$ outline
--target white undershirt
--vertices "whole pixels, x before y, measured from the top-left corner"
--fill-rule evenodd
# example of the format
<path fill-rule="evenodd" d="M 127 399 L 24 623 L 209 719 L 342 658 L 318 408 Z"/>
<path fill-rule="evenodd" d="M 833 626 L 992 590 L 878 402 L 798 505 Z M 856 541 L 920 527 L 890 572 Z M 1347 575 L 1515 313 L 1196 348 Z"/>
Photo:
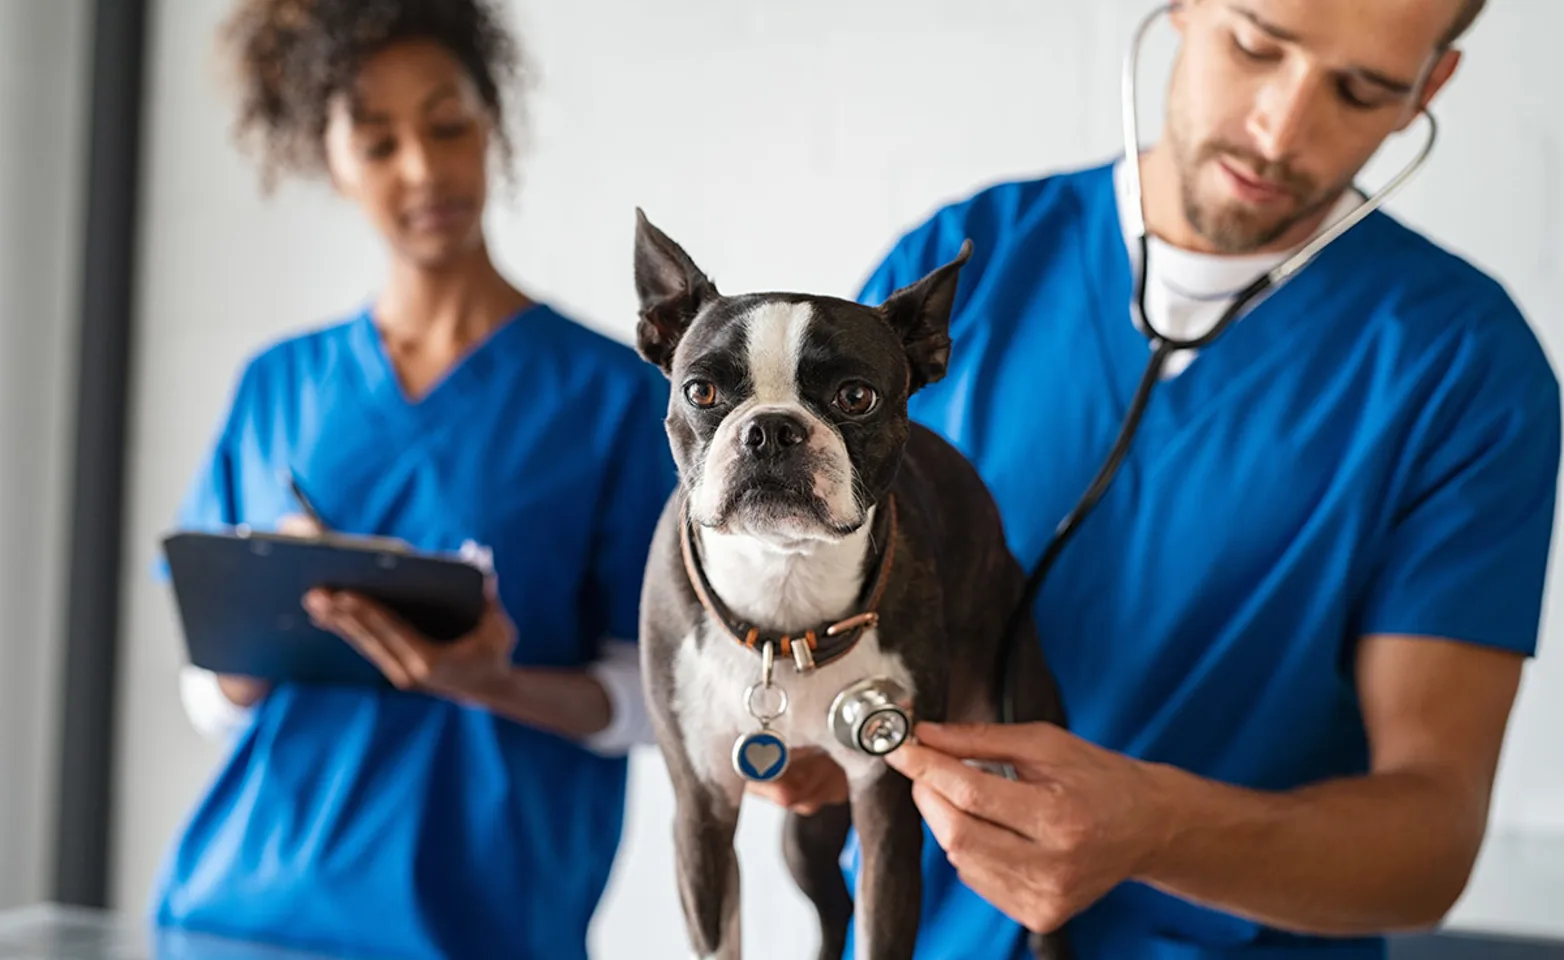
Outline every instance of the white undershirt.
<path fill-rule="evenodd" d="M 1151 268 L 1146 285 L 1146 312 L 1153 327 L 1164 336 L 1178 340 L 1193 339 L 1210 330 L 1236 295 L 1263 273 L 1275 267 L 1303 245 L 1275 253 L 1240 255 L 1217 255 L 1198 253 L 1178 248 L 1153 235 L 1146 238 Z M 1117 204 L 1133 277 L 1140 270 L 1138 241 L 1131 226 L 1126 167 L 1122 159 L 1113 167 Z M 1364 199 L 1355 191 L 1347 190 L 1315 233 L 1321 232 L 1353 210 Z M 1163 373 L 1164 378 L 1179 375 L 1195 358 L 1193 351 L 1179 351 L 1170 356 Z"/>

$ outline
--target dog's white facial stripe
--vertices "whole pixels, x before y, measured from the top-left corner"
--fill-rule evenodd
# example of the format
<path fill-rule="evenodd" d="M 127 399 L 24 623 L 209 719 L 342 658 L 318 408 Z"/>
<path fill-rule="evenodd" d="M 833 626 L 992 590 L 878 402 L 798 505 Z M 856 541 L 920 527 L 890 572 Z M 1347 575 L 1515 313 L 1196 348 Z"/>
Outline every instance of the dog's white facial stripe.
<path fill-rule="evenodd" d="M 722 500 L 729 475 L 740 455 L 739 427 L 763 404 L 804 418 L 808 421 L 816 419 L 802 406 L 798 395 L 797 374 L 802 345 L 807 334 L 812 312 L 806 304 L 767 303 L 757 307 L 741 319 L 745 334 L 745 363 L 754 391 L 753 395 L 728 415 L 712 439 L 697 482 L 692 487 L 691 505 L 697 518 L 709 519 L 715 515 Z"/>
<path fill-rule="evenodd" d="M 746 351 L 749 369 L 754 386 L 754 402 L 758 405 L 782 405 L 801 408 L 798 393 L 797 375 L 803 346 L 812 318 L 813 311 L 805 304 L 770 303 L 759 306 L 746 317 Z"/>
<path fill-rule="evenodd" d="M 816 464 L 812 490 L 826 508 L 830 527 L 838 529 L 862 522 L 864 512 L 855 495 L 852 464 L 842 436 L 832 425 L 804 404 L 800 389 L 800 369 L 812 324 L 820 320 L 809 304 L 769 302 L 758 305 L 734 321 L 742 325 L 744 336 L 742 357 L 752 393 L 727 414 L 709 442 L 691 487 L 690 504 L 693 516 L 704 525 L 714 525 L 745 453 L 741 434 L 743 425 L 758 413 L 785 413 L 797 419 L 807 431 L 807 448 Z M 759 536 L 789 541 L 835 536 L 820 530 L 817 522 L 805 521 L 799 525 L 753 532 Z M 728 527 L 734 531 L 748 529 L 741 519 Z"/>

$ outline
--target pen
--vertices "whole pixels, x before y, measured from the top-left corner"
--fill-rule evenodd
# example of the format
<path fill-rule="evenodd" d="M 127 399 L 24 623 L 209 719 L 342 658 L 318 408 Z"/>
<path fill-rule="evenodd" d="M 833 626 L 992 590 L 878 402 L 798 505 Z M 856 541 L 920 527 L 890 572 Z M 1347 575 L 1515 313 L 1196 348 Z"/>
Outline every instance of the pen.
<path fill-rule="evenodd" d="M 307 518 L 317 526 L 317 536 L 333 541 L 350 541 L 364 548 L 370 548 L 389 553 L 409 553 L 413 552 L 410 544 L 396 538 L 372 536 L 350 536 L 333 532 L 322 519 L 312 503 L 302 490 L 295 476 L 291 470 L 285 475 L 288 486 Z"/>
<path fill-rule="evenodd" d="M 316 525 L 317 530 L 321 533 L 326 533 L 328 528 L 309 499 L 303 492 L 299 485 L 295 474 L 290 470 L 287 475 L 287 481 L 293 495 L 303 510 L 306 517 Z"/>

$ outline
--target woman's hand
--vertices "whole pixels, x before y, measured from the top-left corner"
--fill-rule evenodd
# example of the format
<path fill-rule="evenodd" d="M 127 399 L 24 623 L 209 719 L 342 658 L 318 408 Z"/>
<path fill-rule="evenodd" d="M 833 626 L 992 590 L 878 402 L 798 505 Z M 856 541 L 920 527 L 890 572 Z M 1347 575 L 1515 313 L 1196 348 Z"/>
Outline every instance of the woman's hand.
<path fill-rule="evenodd" d="M 289 514 L 279 518 L 277 526 L 278 532 L 288 536 L 301 537 L 310 537 L 319 536 L 322 531 L 318 523 L 306 516 L 295 514 Z"/>
<path fill-rule="evenodd" d="M 317 626 L 339 635 L 369 659 L 397 689 L 430 693 L 471 703 L 488 704 L 501 697 L 513 678 L 511 655 L 517 641 L 515 629 L 499 602 L 491 580 L 487 608 L 478 626 L 468 635 L 448 644 L 434 643 L 386 608 L 358 594 L 314 589 L 304 596 L 304 606 Z"/>
<path fill-rule="evenodd" d="M 402 690 L 424 692 L 488 710 L 513 720 L 568 737 L 588 737 L 606 728 L 613 718 L 613 706 L 605 689 L 586 669 L 517 668 L 511 660 L 518 634 L 499 601 L 492 578 L 487 582 L 488 604 L 479 625 L 469 634 L 451 643 L 433 643 L 390 610 L 358 594 L 317 589 L 307 593 L 302 602 L 315 625 L 338 635 L 371 661 L 394 686 Z M 281 526 L 285 533 L 307 536 L 319 531 L 306 517 L 287 517 Z"/>
<path fill-rule="evenodd" d="M 218 688 L 226 699 L 235 706 L 243 708 L 251 707 L 263 699 L 271 690 L 270 682 L 262 679 L 246 676 L 220 674 L 215 676 Z"/>
<path fill-rule="evenodd" d="M 216 678 L 217 687 L 225 698 L 233 705 L 242 708 L 254 706 L 270 693 L 271 685 L 268 681 L 249 676 L 218 674 Z M 315 522 L 304 516 L 295 514 L 282 516 L 277 523 L 278 532 L 291 536 L 306 537 L 318 535 L 321 529 Z"/>

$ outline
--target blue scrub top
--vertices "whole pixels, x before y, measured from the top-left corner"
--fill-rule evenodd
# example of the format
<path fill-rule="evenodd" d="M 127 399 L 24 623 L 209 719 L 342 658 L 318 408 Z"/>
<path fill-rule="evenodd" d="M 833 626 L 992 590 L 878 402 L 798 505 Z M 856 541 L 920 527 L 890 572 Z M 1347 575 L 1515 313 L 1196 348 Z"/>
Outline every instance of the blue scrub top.
<path fill-rule="evenodd" d="M 238 523 L 271 529 L 282 514 L 300 512 L 278 475 L 291 467 L 327 524 L 343 531 L 399 537 L 425 550 L 456 550 L 468 539 L 491 548 L 501 601 L 518 629 L 516 664 L 578 668 L 597 658 L 600 638 L 636 639 L 641 582 L 651 535 L 676 478 L 664 430 L 666 380 L 628 348 L 537 304 L 512 318 L 481 342 L 418 403 L 407 400 L 367 309 L 345 321 L 270 346 L 247 363 L 220 434 L 178 513 L 182 527 L 211 529 Z M 607 880 L 621 834 L 628 761 L 595 754 L 565 739 L 449 700 L 385 689 L 282 685 L 262 702 L 184 826 L 160 873 L 154 903 L 156 923 L 380 958 L 584 958 L 588 924 Z"/>
<path fill-rule="evenodd" d="M 1058 676 L 1072 729 L 1098 745 L 1235 784 L 1274 791 L 1366 771 L 1369 757 L 1351 670 L 1355 639 L 1379 632 L 1447 637 L 1528 655 L 1535 651 L 1560 456 L 1560 410 L 1556 377 L 1530 328 L 1499 284 L 1383 213 L 1373 213 L 1205 350 L 1185 372 L 1155 387 L 1140 430 L 1113 486 L 1059 557 L 1035 605 L 1042 645 Z M 953 258 L 965 237 L 976 244 L 956 294 L 950 374 L 912 399 L 913 417 L 947 437 L 973 460 L 999 502 L 1012 548 L 1029 570 L 1110 449 L 1150 351 L 1131 319 L 1132 278 L 1109 165 L 990 187 L 942 209 L 899 240 L 859 295 L 870 304 Z M 1379 938 L 1327 941 L 1283 933 L 1128 882 L 1113 890 L 1069 925 L 1079 960 L 1383 957 Z M 924 926 L 918 960 L 1024 957 L 1024 932 L 966 888 L 926 833 Z M 850 880 L 856 872 L 856 848 L 845 856 Z"/>

